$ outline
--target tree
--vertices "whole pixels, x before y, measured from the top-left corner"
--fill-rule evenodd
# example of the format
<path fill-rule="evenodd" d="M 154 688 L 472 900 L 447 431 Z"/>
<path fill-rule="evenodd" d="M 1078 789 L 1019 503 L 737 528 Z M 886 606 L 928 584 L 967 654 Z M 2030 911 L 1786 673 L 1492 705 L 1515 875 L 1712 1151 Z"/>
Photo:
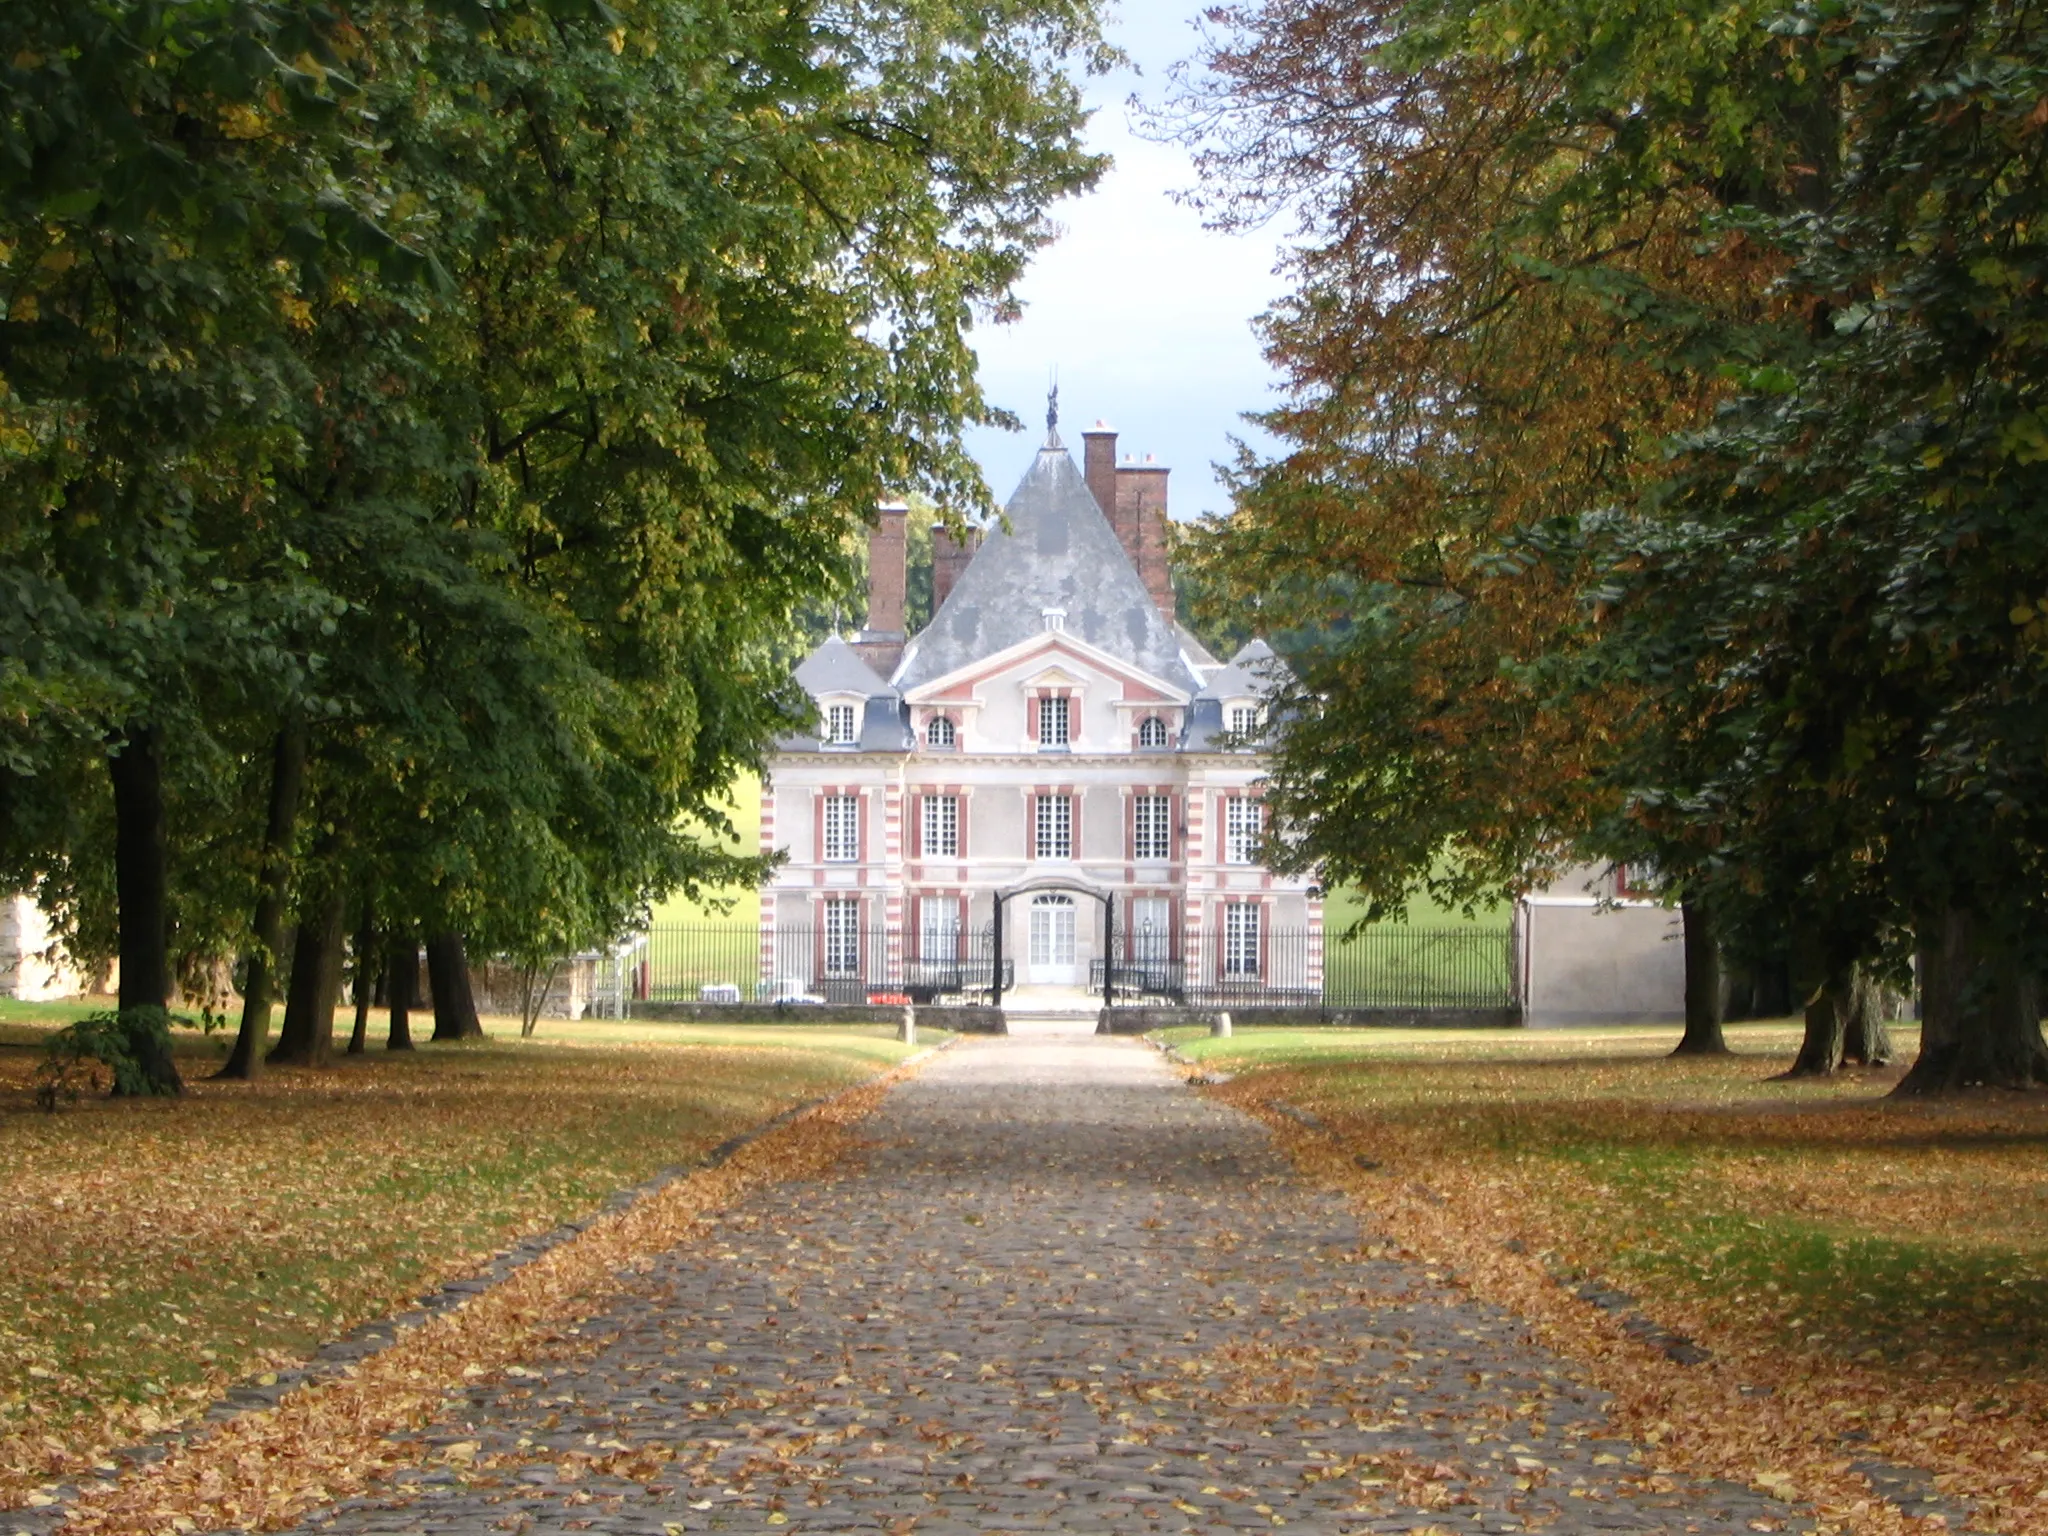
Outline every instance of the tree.
<path fill-rule="evenodd" d="M 1765 31 L 1769 7 L 1736 20 L 1681 2 L 1646 13 L 1465 1 L 1424 11 L 1387 0 L 1271 0 L 1218 13 L 1224 27 L 1168 125 L 1202 146 L 1215 216 L 1227 223 L 1293 213 L 1303 238 L 1289 262 L 1294 291 L 1261 320 L 1268 355 L 1289 382 L 1286 402 L 1258 419 L 1284 446 L 1270 461 L 1241 454 L 1233 476 L 1238 506 L 1191 541 L 1198 581 L 1259 609 L 1262 629 L 1295 631 L 1271 795 L 1300 859 L 1366 891 L 1376 911 L 1398 910 L 1419 885 L 1454 905 L 1524 884 L 1571 857 L 1617 856 L 1593 838 L 1621 797 L 1601 772 L 1635 703 L 1626 691 L 1562 690 L 1559 673 L 1588 639 L 1583 567 L 1534 536 L 1601 508 L 1632 506 L 1663 477 L 1662 442 L 1702 421 L 1725 386 L 1711 366 L 1771 313 L 1769 253 L 1715 235 L 1714 218 L 1739 198 L 1792 206 L 1812 179 L 1804 145 L 1833 84 L 1809 45 Z"/>
<path fill-rule="evenodd" d="M 2048 591 L 2048 522 L 2043 521 L 2038 344 L 2043 300 L 2027 274 L 2039 268 L 2043 19 L 2024 5 L 1864 5 L 1808 20 L 1856 72 L 1843 115 L 1844 176 L 1825 210 L 1745 216 L 1746 237 L 1784 251 L 1788 314 L 1762 356 L 1731 372 L 1741 389 L 1707 428 L 1687 439 L 1657 519 L 1614 524 L 1611 627 L 1602 649 L 1658 686 L 1691 726 L 1689 760 L 1662 805 L 1673 840 L 1807 900 L 1819 930 L 1809 1060 L 1831 1056 L 1835 1015 L 1855 1009 L 1856 971 L 1896 978 L 1917 946 L 1922 993 L 1923 1049 L 1900 1091 L 2048 1084 L 2036 996 L 2043 879 L 2044 669 L 2036 591 Z"/>
<path fill-rule="evenodd" d="M 162 946 L 160 909 L 185 902 L 195 940 L 249 928 L 254 990 L 271 988 L 285 909 L 301 913 L 283 1053 L 310 1060 L 324 1049 L 341 944 L 333 903 L 360 878 L 392 931 L 507 950 L 559 932 L 617 931 L 667 890 L 752 869 L 694 833 L 797 710 L 787 673 L 790 619 L 885 485 L 972 507 L 987 497 L 959 439 L 964 424 L 996 419 L 975 386 L 969 326 L 1002 315 L 1054 201 L 1095 178 L 1069 63 L 1102 61 L 1092 6 L 970 7 L 920 0 L 843 25 L 796 10 L 525 2 L 490 8 L 239 4 L 68 6 L 37 0 L 0 19 L 10 103 L 0 137 L 0 266 L 10 287 L 0 354 L 0 583 L 0 793 L 7 871 L 64 893 L 64 918 L 82 934 L 108 921 L 113 851 L 168 847 L 167 868 L 228 872 L 191 892 L 124 857 L 122 944 Z M 103 840 L 70 790 L 88 768 L 130 784 Z M 181 820 L 141 789 L 218 785 L 205 817 Z M 235 1070 L 256 1070 L 269 1008 L 250 998 Z M 302 742 L 319 794 L 294 798 L 281 749 Z M 136 988 L 166 969 L 136 948 Z M 393 983 L 395 1046 L 410 991 Z"/>

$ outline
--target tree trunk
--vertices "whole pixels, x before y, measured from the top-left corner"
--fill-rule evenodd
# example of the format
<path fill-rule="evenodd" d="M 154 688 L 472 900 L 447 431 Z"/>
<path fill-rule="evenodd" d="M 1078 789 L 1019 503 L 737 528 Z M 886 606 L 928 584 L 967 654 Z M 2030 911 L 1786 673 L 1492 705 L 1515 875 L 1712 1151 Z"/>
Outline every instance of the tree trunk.
<path fill-rule="evenodd" d="M 1853 999 L 1853 1005 L 1845 1022 L 1843 1059 L 1874 1067 L 1890 1065 L 1896 1054 L 1886 1023 L 1889 999 L 1885 988 L 1859 966 L 1859 985 Z"/>
<path fill-rule="evenodd" d="M 1682 903 L 1683 929 L 1685 1031 L 1673 1054 L 1720 1054 L 1728 1052 L 1722 1028 L 1719 948 L 1709 920 L 1699 904 L 1688 900 Z"/>
<path fill-rule="evenodd" d="M 1805 1009 L 1805 1030 L 1801 1048 L 1791 1068 L 1781 1076 L 1787 1078 L 1832 1075 L 1842 1064 L 1848 1023 L 1855 1006 L 1855 991 L 1860 969 L 1853 965 L 1828 969 L 1811 991 Z"/>
<path fill-rule="evenodd" d="M 254 943 L 249 956 L 240 1025 L 235 1046 L 218 1077 L 251 1080 L 261 1073 L 283 944 L 287 890 L 306 755 L 305 728 L 291 725 L 278 732 L 273 744 L 273 772 L 261 870 L 262 885 L 253 920 Z"/>
<path fill-rule="evenodd" d="M 1781 959 L 1764 962 L 1758 969 L 1753 1000 L 1754 1016 L 1760 1018 L 1778 1018 L 1789 1014 L 1793 1007 L 1793 993 L 1790 978 L 1790 965 Z"/>
<path fill-rule="evenodd" d="M 337 890 L 322 898 L 317 907 L 304 913 L 296 939 L 284 1021 L 277 1045 L 269 1054 L 270 1063 L 321 1067 L 331 1062 L 333 1019 L 341 981 L 346 906 L 344 894 Z"/>
<path fill-rule="evenodd" d="M 353 980 L 354 1022 L 347 1054 L 360 1055 L 366 1050 L 367 1027 L 372 1004 L 376 947 L 376 931 L 372 896 L 365 890 L 358 929 L 353 948 L 354 974 Z"/>
<path fill-rule="evenodd" d="M 545 961 L 535 960 L 521 966 L 521 1038 L 531 1038 L 536 1031 L 538 1020 L 563 962 L 561 958 L 555 957 Z"/>
<path fill-rule="evenodd" d="M 483 1032 L 473 996 L 462 934 L 450 931 L 433 935 L 427 940 L 426 952 L 435 1023 L 432 1039 L 436 1041 L 483 1037 Z"/>
<path fill-rule="evenodd" d="M 169 986 L 166 816 L 162 791 L 160 743 L 154 727 L 132 727 L 108 759 L 116 822 L 115 852 L 121 974 L 118 1004 L 122 1014 L 141 1013 L 136 1026 L 126 1032 L 150 1093 L 182 1094 L 184 1085 L 158 1026 L 166 1022 Z"/>
<path fill-rule="evenodd" d="M 389 1016 L 388 1051 L 410 1051 L 415 1049 L 410 1030 L 410 1011 L 414 1001 L 418 963 L 418 946 L 408 928 L 393 934 L 387 953 L 384 980 Z"/>
<path fill-rule="evenodd" d="M 1923 922 L 1919 936 L 1922 992 L 1922 1036 L 1919 1057 L 1894 1092 L 1900 1095 L 1931 1095 L 1979 1086 L 2024 1089 L 2048 1085 L 2048 1041 L 2043 1041 L 2036 980 L 2009 945 L 1997 941 L 1975 915 L 1950 905 Z"/>

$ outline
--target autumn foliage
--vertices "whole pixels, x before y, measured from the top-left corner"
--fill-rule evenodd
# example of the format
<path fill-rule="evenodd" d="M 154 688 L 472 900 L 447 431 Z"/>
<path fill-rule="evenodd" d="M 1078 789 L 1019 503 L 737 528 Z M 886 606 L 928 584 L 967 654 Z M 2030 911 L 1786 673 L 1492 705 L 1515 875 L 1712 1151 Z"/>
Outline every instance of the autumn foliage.
<path fill-rule="evenodd" d="M 1271 0 L 1216 11 L 1216 40 L 1184 85 L 1173 126 L 1204 149 L 1217 219 L 1294 218 L 1293 291 L 1262 320 L 1288 398 L 1261 418 L 1282 451 L 1239 459 L 1239 508 L 1193 541 L 1210 586 L 1262 606 L 1269 628 L 1302 636 L 1283 686 L 1274 800 L 1295 831 L 1282 849 L 1393 906 L 1419 884 L 1456 899 L 1523 887 L 1561 860 L 1627 860 L 1685 907 L 1705 1047 L 1718 949 L 1784 966 L 1811 1012 L 1817 1070 L 1839 1059 L 1834 1027 L 1879 980 L 1903 987 L 1914 955 L 1931 1027 L 1912 1089 L 2048 1084 L 2035 992 L 2043 889 L 2036 589 L 2044 586 L 2038 414 L 2043 17 L 2029 4 L 1700 5 L 1459 0 L 1451 5 Z"/>

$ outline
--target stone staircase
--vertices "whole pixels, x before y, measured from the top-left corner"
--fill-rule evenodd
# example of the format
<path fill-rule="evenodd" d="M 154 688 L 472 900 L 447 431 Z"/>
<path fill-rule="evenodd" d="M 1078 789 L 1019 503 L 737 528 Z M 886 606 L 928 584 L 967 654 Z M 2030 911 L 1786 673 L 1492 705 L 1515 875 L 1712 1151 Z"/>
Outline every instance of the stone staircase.
<path fill-rule="evenodd" d="M 1093 1035 L 1102 1003 L 1100 997 L 1078 986 L 1035 985 L 1025 984 L 1010 988 L 1003 997 L 1003 1009 L 1008 1033 L 1012 1035 Z"/>

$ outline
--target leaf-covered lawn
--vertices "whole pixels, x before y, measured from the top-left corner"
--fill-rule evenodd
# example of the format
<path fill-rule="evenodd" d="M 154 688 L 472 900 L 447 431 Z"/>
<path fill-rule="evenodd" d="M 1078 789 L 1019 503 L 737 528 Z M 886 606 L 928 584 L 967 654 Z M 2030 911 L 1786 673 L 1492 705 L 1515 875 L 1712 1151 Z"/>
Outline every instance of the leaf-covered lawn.
<path fill-rule="evenodd" d="M 865 1078 L 906 1054 L 885 1032 L 844 1029 L 693 1031 L 679 1025 L 636 1029 L 658 1043 L 490 1042 L 348 1059 L 330 1071 L 275 1071 L 257 1087 L 206 1082 L 220 1042 L 181 1033 L 179 1054 L 192 1091 L 184 1101 L 84 1101 L 55 1115 L 34 1108 L 30 1090 L 44 1028 L 0 1023 L 0 1505 L 17 1502 L 38 1482 L 192 1413 L 234 1381 L 304 1355 L 361 1321 L 391 1312 L 525 1234 L 546 1229 L 790 1106 Z M 598 1040 L 637 1032 L 634 1025 L 591 1028 Z"/>
<path fill-rule="evenodd" d="M 1209 1068 L 1242 1074 L 1218 1091 L 1251 1108 L 1287 1103 L 1326 1122 L 1342 1156 L 1311 1152 L 1426 1256 L 1493 1280 L 1505 1301 L 1552 1312 L 1568 1332 L 1589 1309 L 1544 1276 L 1592 1278 L 1634 1294 L 1643 1313 L 1712 1347 L 1717 1366 L 1690 1374 L 1645 1350 L 1636 1403 L 1685 1403 L 1695 1421 L 1664 1437 L 1692 1441 L 1709 1469 L 1756 1476 L 1772 1469 L 1717 1461 L 1704 1447 L 1716 1437 L 1760 1461 L 1767 1445 L 1814 1489 L 1847 1474 L 1813 1459 L 1872 1442 L 1939 1471 L 1985 1503 L 2005 1529 L 2035 1528 L 2048 1478 L 2048 1157 L 2048 1100 L 2004 1093 L 1942 1103 L 1886 1099 L 1902 1068 L 1793 1083 L 1768 1081 L 1790 1064 L 1799 1036 L 1788 1026 L 1736 1026 L 1733 1058 L 1666 1060 L 1676 1028 L 1506 1033 L 1251 1031 L 1220 1041 L 1189 1032 L 1175 1042 Z M 1703 1393 L 1717 1371 L 1733 1393 L 1770 1391 L 1780 1399 L 1730 1397 L 1748 1423 L 1715 1424 Z M 1794 1415 L 1792 1391 L 1832 1382 L 1808 1424 L 1772 1427 L 1773 1414 Z M 1904 1062 L 1917 1044 L 1911 1027 L 1894 1031 Z M 1315 1141 L 1278 1122 L 1300 1151 Z"/>

